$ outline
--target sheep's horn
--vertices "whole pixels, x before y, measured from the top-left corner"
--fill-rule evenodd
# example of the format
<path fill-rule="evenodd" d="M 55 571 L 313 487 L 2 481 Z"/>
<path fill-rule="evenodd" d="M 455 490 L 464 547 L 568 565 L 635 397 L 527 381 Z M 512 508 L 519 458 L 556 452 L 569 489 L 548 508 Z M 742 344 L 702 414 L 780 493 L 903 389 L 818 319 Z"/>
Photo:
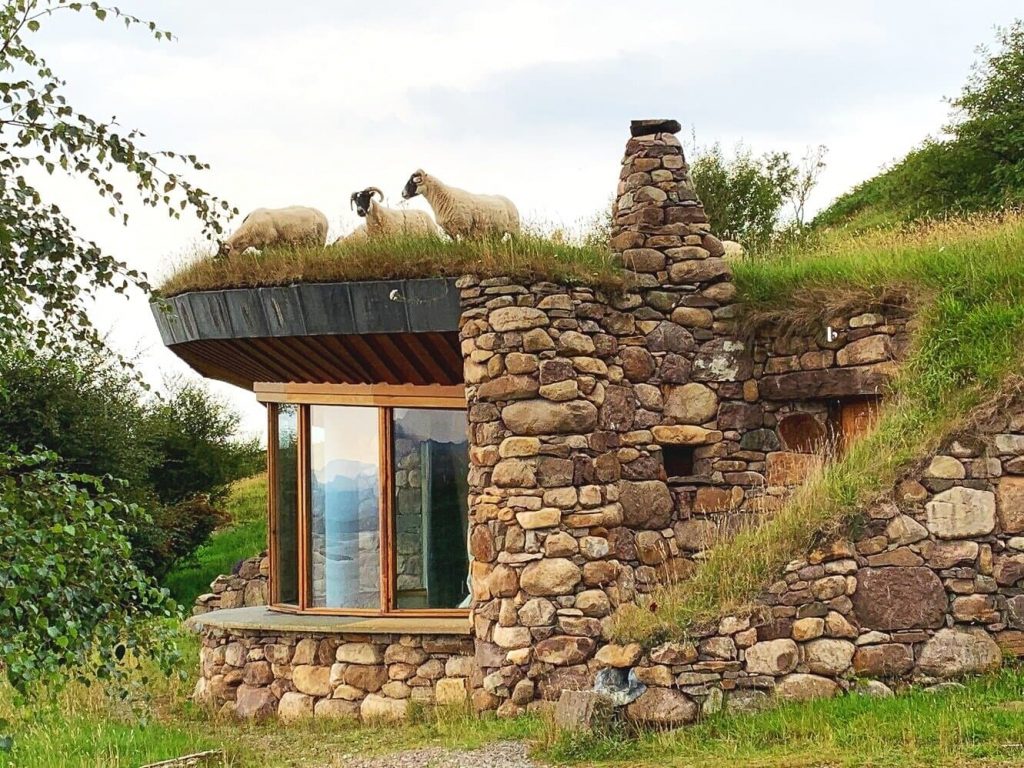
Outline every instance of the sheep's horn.
<path fill-rule="evenodd" d="M 350 210 L 354 210 L 354 203 L 358 193 L 353 192 L 350 198 Z"/>
<path fill-rule="evenodd" d="M 379 195 L 381 202 L 385 201 L 383 193 L 379 188 L 375 187 L 369 187 L 365 190 L 371 193 L 375 193 Z"/>

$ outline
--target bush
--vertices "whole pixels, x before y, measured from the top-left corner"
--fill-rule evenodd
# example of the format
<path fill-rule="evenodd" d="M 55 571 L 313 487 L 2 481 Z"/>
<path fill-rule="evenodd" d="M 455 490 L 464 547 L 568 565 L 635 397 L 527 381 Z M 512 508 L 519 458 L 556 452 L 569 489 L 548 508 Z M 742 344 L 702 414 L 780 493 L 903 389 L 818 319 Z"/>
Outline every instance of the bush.
<path fill-rule="evenodd" d="M 148 518 L 131 521 L 129 536 L 135 563 L 151 575 L 161 576 L 178 560 L 191 554 L 208 536 L 222 518 L 217 509 L 232 481 L 260 470 L 262 452 L 255 440 L 237 441 L 238 416 L 201 386 L 174 382 L 165 399 L 151 397 L 133 374 L 88 348 L 56 353 L 38 352 L 24 345 L 0 351 L 0 445 L 11 445 L 24 454 L 42 446 L 60 456 L 59 467 L 65 472 L 114 477 L 123 482 L 118 497 L 149 512 Z"/>
<path fill-rule="evenodd" d="M 916 219 L 1004 209 L 1024 205 L 1024 23 L 1018 21 L 997 33 L 998 49 L 994 54 L 982 46 L 980 56 L 959 96 L 949 102 L 954 109 L 941 137 L 929 137 L 893 166 L 844 194 L 814 219 L 815 226 L 834 226 L 855 220 L 861 228 Z"/>
<path fill-rule="evenodd" d="M 71 668 L 74 675 L 93 674 L 105 680 L 123 673 L 122 659 L 137 647 L 167 663 L 175 659 L 173 648 L 153 618 L 170 615 L 175 605 L 132 560 L 132 548 L 128 538 L 136 526 L 146 524 L 145 514 L 135 505 L 127 504 L 109 490 L 110 483 L 88 475 L 62 473 L 55 468 L 61 463 L 55 454 L 39 452 L 25 455 L 9 450 L 0 452 L 0 632 L 0 670 L 17 690 L 24 692 L 35 682 L 58 682 L 63 667 Z"/>

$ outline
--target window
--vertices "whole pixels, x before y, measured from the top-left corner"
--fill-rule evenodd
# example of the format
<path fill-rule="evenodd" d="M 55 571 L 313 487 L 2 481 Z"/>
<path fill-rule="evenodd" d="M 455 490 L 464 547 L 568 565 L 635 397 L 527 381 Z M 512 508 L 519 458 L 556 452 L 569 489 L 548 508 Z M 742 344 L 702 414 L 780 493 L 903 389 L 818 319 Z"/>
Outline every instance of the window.
<path fill-rule="evenodd" d="M 277 608 L 360 615 L 390 613 L 435 613 L 468 608 L 468 441 L 464 397 L 436 398 L 318 398 L 312 403 L 270 402 L 271 594 Z"/>

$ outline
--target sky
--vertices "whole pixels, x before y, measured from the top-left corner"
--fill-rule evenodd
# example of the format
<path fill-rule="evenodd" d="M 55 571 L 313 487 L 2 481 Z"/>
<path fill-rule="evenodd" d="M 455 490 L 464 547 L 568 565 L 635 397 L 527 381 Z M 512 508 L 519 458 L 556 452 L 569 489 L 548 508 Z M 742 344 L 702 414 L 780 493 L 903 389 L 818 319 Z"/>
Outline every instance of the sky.
<path fill-rule="evenodd" d="M 631 118 L 676 118 L 684 125 L 685 141 L 731 149 L 741 141 L 758 153 L 786 149 L 799 158 L 809 147 L 825 144 L 828 165 L 809 204 L 811 213 L 940 129 L 949 112 L 943 98 L 957 94 L 975 58 L 975 46 L 993 41 L 995 27 L 1024 14 L 1019 0 L 975 0 L 970 5 L 944 0 L 864 0 L 854 3 L 790 0 L 733 0 L 661 2 L 440 0 L 375 3 L 340 0 L 166 0 L 162 2 L 118 1 L 123 10 L 153 20 L 176 36 L 170 43 L 85 15 L 62 14 L 45 23 L 32 42 L 67 83 L 65 94 L 79 111 L 145 131 L 145 147 L 194 153 L 212 166 L 193 180 L 245 212 L 257 207 L 312 205 L 327 213 L 334 237 L 359 222 L 347 203 L 352 190 L 380 186 L 393 206 L 409 173 L 420 167 L 457 187 L 510 196 L 526 219 L 573 229 L 609 204 Z M 43 186 L 83 233 L 157 283 L 201 245 L 197 220 L 170 221 L 165 214 L 132 208 L 128 227 L 121 227 L 79 179 L 52 179 Z M 116 349 L 137 358 L 142 374 L 158 388 L 167 377 L 197 375 L 162 346 L 144 294 L 103 296 L 90 315 Z M 263 434 L 265 415 L 251 393 L 216 381 L 210 387 L 240 412 L 246 434 Z"/>

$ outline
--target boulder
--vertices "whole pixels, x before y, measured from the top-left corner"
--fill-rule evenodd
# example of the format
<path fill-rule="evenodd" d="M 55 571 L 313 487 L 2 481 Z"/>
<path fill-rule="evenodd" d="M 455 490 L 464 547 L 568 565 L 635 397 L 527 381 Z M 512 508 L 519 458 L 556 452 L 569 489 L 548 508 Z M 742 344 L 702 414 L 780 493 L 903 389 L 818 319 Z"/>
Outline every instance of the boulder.
<path fill-rule="evenodd" d="M 664 411 L 667 416 L 680 423 L 698 425 L 703 424 L 714 419 L 717 413 L 718 405 L 718 398 L 714 391 L 702 384 L 695 382 L 669 388 L 665 401 Z"/>
<path fill-rule="evenodd" d="M 501 417 L 508 429 L 516 434 L 531 436 L 554 434 L 580 434 L 593 431 L 597 424 L 598 415 L 597 408 L 590 402 L 583 400 L 576 400 L 565 402 L 556 402 L 540 399 L 514 401 L 501 410 Z"/>
<path fill-rule="evenodd" d="M 345 700 L 338 698 L 322 699 L 315 704 L 314 711 L 314 716 L 318 719 L 341 720 L 350 720 L 355 721 L 359 719 L 360 715 L 360 706 L 358 702 Z"/>
<path fill-rule="evenodd" d="M 528 594 L 536 596 L 547 596 L 571 594 L 582 577 L 582 571 L 572 561 L 564 558 L 549 558 L 529 563 L 522 572 L 520 582 L 522 587 Z"/>
<path fill-rule="evenodd" d="M 314 697 L 294 691 L 283 693 L 277 709 L 279 719 L 285 723 L 312 718 L 314 713 Z"/>
<path fill-rule="evenodd" d="M 776 639 L 756 643 L 745 651 L 745 655 L 747 672 L 751 674 L 778 676 L 792 672 L 796 667 L 799 661 L 799 650 L 797 645 L 792 639 Z"/>
<path fill-rule="evenodd" d="M 534 646 L 534 655 L 536 660 L 558 666 L 567 666 L 579 664 L 586 661 L 594 652 L 596 644 L 592 638 L 571 636 L 555 636 L 542 641 Z"/>
<path fill-rule="evenodd" d="M 986 631 L 979 629 L 962 630 L 958 629 L 943 629 L 938 632 L 925 644 L 918 661 L 918 672 L 929 676 L 949 679 L 963 675 L 989 673 L 996 670 L 1001 666 L 1002 656 L 999 646 Z"/>
<path fill-rule="evenodd" d="M 263 720 L 273 717 L 278 707 L 278 701 L 268 687 L 253 687 L 243 684 L 237 689 L 235 707 L 234 711 L 236 716 L 243 719 L 256 720 Z"/>
<path fill-rule="evenodd" d="M 398 721 L 406 719 L 408 712 L 408 699 L 391 699 L 375 694 L 369 694 L 360 705 L 360 716 L 364 722 L 381 721 Z"/>
<path fill-rule="evenodd" d="M 380 647 L 370 643 L 345 643 L 337 648 L 335 655 L 336 661 L 340 663 L 363 664 L 379 664 L 385 660 L 383 651 Z"/>
<path fill-rule="evenodd" d="M 643 648 L 636 643 L 626 645 L 608 644 L 600 648 L 595 656 L 595 660 L 602 665 L 618 668 L 626 668 L 634 666 L 643 655 Z"/>
<path fill-rule="evenodd" d="M 1004 477 L 999 480 L 997 491 L 997 505 L 999 521 L 1002 532 L 1014 534 L 1024 532 L 1024 477 Z"/>
<path fill-rule="evenodd" d="M 841 691 L 840 687 L 834 680 L 811 674 L 792 674 L 780 679 L 775 688 L 776 697 L 789 701 L 808 701 L 816 699 L 834 697 Z"/>
<path fill-rule="evenodd" d="M 942 627 L 948 604 L 945 590 L 935 571 L 925 567 L 887 567 L 883 568 L 862 568 L 857 575 L 857 588 L 852 598 L 855 614 L 861 627 L 884 631 Z"/>
<path fill-rule="evenodd" d="M 503 307 L 493 310 L 488 317 L 492 330 L 501 333 L 511 331 L 526 330 L 548 325 L 549 321 L 547 315 L 544 311 L 528 307 L 510 306 L 512 307 Z"/>
<path fill-rule="evenodd" d="M 330 681 L 330 667 L 323 666 L 301 665 L 292 669 L 292 682 L 297 691 L 312 696 L 322 697 L 331 695 L 333 688 Z"/>
<path fill-rule="evenodd" d="M 992 492 L 957 486 L 938 494 L 926 505 L 927 527 L 936 537 L 944 539 L 957 539 L 970 538 L 989 534 L 995 529 L 996 496 Z"/>
<path fill-rule="evenodd" d="M 627 705 L 625 712 L 627 719 L 633 722 L 658 727 L 675 727 L 695 722 L 700 709 L 695 702 L 681 692 L 672 689 L 651 687 L 646 690 L 637 700 Z"/>
<path fill-rule="evenodd" d="M 803 647 L 805 663 L 810 672 L 821 675 L 838 676 L 846 672 L 851 665 L 855 650 L 854 644 L 845 640 L 826 638 L 810 641 Z"/>
<path fill-rule="evenodd" d="M 914 664 L 914 656 L 911 648 L 907 645 L 888 643 L 858 647 L 853 658 L 853 664 L 854 672 L 859 676 L 871 677 L 892 678 L 903 676 L 910 672 Z"/>
<path fill-rule="evenodd" d="M 623 523 L 629 527 L 638 528 L 663 529 L 667 526 L 671 518 L 674 505 L 668 486 L 664 482 L 656 480 L 634 481 L 623 480 L 619 482 L 618 488 L 623 514 Z"/>

